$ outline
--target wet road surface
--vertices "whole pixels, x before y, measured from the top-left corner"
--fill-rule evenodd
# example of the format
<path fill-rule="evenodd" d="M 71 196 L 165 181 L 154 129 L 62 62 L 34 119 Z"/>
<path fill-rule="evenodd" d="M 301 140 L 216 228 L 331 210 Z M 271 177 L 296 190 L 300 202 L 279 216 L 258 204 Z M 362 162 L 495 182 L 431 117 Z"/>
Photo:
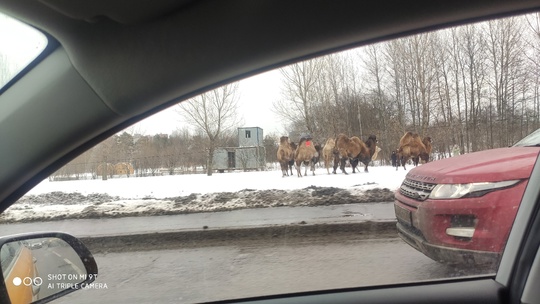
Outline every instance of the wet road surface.
<path fill-rule="evenodd" d="M 283 238 L 270 241 L 192 248 L 182 248 L 101 254 L 95 256 L 101 272 L 96 282 L 102 283 L 101 287 L 78 291 L 60 299 L 54 303 L 189 303 L 284 293 L 420 281 L 492 273 L 493 269 L 455 267 L 437 263 L 411 248 L 398 238 L 360 239 L 345 235 L 333 237 Z"/>

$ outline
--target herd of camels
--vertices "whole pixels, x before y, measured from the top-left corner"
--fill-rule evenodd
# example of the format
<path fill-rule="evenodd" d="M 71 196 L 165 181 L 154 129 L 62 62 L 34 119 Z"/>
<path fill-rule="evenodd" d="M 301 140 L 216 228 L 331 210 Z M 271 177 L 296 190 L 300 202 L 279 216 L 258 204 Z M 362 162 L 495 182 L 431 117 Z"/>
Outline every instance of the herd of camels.
<path fill-rule="evenodd" d="M 298 178 L 307 175 L 308 166 L 314 176 L 315 174 L 315 164 L 317 164 L 322 156 L 327 173 L 330 174 L 330 168 L 331 164 L 333 168 L 332 174 L 336 174 L 338 165 L 344 174 L 346 174 L 345 165 L 348 160 L 355 174 L 357 165 L 361 162 L 365 165 L 364 171 L 368 173 L 368 164 L 378 156 L 377 139 L 375 135 L 370 135 L 366 141 L 362 141 L 358 136 L 349 137 L 344 134 L 340 134 L 335 138 L 329 138 L 323 146 L 315 143 L 311 137 L 307 136 L 301 138 L 298 144 L 291 142 L 287 136 L 281 136 L 280 143 L 277 152 L 277 158 L 280 164 L 283 177 L 291 175 L 293 175 L 293 166 L 296 167 Z M 396 169 L 401 165 L 405 168 L 405 164 L 411 158 L 416 166 L 419 161 L 428 162 L 432 147 L 430 137 L 424 137 L 422 140 L 418 134 L 410 132 L 406 132 L 400 140 L 398 149 L 392 153 L 394 158 L 392 162 Z M 301 168 L 303 163 L 305 167 L 305 171 L 302 175 Z"/>

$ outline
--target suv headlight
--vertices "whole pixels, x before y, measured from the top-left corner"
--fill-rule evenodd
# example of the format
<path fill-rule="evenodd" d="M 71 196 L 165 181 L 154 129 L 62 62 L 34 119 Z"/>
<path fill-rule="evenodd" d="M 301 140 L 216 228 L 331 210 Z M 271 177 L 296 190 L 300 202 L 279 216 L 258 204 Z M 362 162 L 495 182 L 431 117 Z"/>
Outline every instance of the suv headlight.
<path fill-rule="evenodd" d="M 510 181 L 494 182 L 483 182 L 479 183 L 459 184 L 437 184 L 432 191 L 429 196 L 430 199 L 451 199 L 469 197 L 479 197 L 493 191 L 505 188 L 510 187 L 518 183 L 521 180 L 508 180 Z"/>

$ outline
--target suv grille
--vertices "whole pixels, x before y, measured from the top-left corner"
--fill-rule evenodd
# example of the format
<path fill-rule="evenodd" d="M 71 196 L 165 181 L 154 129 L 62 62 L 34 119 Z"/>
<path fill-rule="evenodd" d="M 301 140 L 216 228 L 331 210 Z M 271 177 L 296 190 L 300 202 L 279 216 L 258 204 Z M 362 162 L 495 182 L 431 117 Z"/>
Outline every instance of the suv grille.
<path fill-rule="evenodd" d="M 409 179 L 405 179 L 402 184 L 400 188 L 400 193 L 405 196 L 409 197 L 413 199 L 422 201 L 427 199 L 432 191 L 436 184 L 424 183 L 425 182 L 416 181 Z"/>

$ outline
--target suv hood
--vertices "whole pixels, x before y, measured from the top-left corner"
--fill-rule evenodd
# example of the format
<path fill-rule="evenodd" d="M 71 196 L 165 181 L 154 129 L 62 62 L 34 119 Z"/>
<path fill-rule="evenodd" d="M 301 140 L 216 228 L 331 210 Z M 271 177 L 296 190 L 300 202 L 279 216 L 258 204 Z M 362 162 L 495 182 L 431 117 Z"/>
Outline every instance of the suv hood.
<path fill-rule="evenodd" d="M 492 182 L 519 179 L 528 179 L 540 151 L 540 147 L 510 147 L 480 151 L 444 159 L 428 163 L 417 167 L 413 169 L 407 174 L 407 178 L 430 183 L 443 184 L 459 184 L 477 182 Z"/>

